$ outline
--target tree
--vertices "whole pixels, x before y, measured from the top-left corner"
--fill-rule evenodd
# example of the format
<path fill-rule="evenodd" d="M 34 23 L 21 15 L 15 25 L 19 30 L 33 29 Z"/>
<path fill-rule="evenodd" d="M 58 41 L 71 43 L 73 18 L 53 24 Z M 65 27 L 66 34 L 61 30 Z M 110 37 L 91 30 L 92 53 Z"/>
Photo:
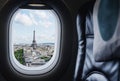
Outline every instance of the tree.
<path fill-rule="evenodd" d="M 21 64 L 25 64 L 25 62 L 23 56 L 23 49 L 20 49 L 14 52 L 15 57 Z"/>

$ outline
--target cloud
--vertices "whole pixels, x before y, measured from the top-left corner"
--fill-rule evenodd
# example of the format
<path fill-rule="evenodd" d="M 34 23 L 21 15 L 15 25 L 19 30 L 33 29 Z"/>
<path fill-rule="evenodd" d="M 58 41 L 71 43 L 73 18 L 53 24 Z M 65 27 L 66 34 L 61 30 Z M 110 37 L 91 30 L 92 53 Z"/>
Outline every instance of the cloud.
<path fill-rule="evenodd" d="M 32 42 L 32 37 L 31 36 L 27 36 L 23 35 L 19 36 L 15 35 L 17 36 L 13 36 L 13 42 L 16 43 L 21 44 L 19 43 L 31 44 Z"/>
<path fill-rule="evenodd" d="M 49 16 L 50 15 L 45 12 L 47 11 L 39 11 L 35 10 L 37 11 L 31 12 L 40 18 L 47 19 L 48 19 Z"/>
<path fill-rule="evenodd" d="M 39 24 L 43 27 L 47 28 L 52 27 L 54 23 L 50 22 L 52 21 L 44 20 L 46 21 L 39 21 Z"/>
<path fill-rule="evenodd" d="M 30 11 L 26 13 L 22 13 L 21 11 L 17 14 L 15 18 L 15 22 L 23 25 L 24 26 L 32 26 L 36 25 L 36 27 L 39 26 L 47 28 L 54 26 L 53 20 L 52 22 L 51 19 L 53 17 L 49 16 L 51 15 L 50 11 L 46 11 L 40 10 L 41 11 L 35 10 L 34 11 Z"/>
<path fill-rule="evenodd" d="M 28 15 L 20 13 L 18 13 L 15 18 L 15 21 L 18 23 L 22 24 L 26 26 L 30 26 L 34 24 L 33 23 L 31 19 Z"/>
<path fill-rule="evenodd" d="M 36 41 L 39 42 L 46 42 L 48 38 L 48 36 L 44 34 L 40 34 L 42 35 L 37 35 L 36 37 Z"/>
<path fill-rule="evenodd" d="M 44 22 L 45 27 L 47 28 L 52 26 L 54 24 L 52 22 L 46 21 L 48 22 Z"/>
<path fill-rule="evenodd" d="M 30 43 L 31 45 L 33 38 L 33 29 L 35 26 L 36 32 L 36 39 L 37 43 L 53 42 L 55 42 L 56 38 L 55 34 L 56 34 L 55 30 L 56 24 L 55 18 L 54 16 L 50 16 L 53 14 L 49 12 L 51 11 L 43 10 L 45 11 L 41 10 L 31 10 L 25 11 L 27 10 L 21 10 L 21 11 L 17 13 L 14 21 L 16 22 L 13 24 L 14 28 L 15 31 L 16 29 L 16 32 L 13 32 L 13 39 L 15 40 L 12 40 L 16 43 Z M 17 23 L 22 24 L 22 27 L 18 25 L 14 25 Z M 29 29 L 25 27 L 28 26 L 26 27 L 30 26 Z M 21 32 L 22 30 L 22 34 Z M 19 27 L 16 27 L 17 26 Z"/>
<path fill-rule="evenodd" d="M 54 18 L 50 16 L 53 14 L 49 12 L 51 11 L 41 10 L 39 11 L 37 10 L 33 11 L 30 11 L 30 17 L 34 20 L 32 21 L 36 23 L 35 20 L 39 21 L 37 23 L 37 25 L 47 28 L 53 25 L 53 22 L 51 21 L 52 19 L 50 18 Z"/>
<path fill-rule="evenodd" d="M 44 34 L 40 34 L 42 35 L 38 35 L 36 36 L 36 40 L 38 43 L 43 42 L 41 43 L 49 42 L 50 44 L 50 42 L 54 43 L 55 41 L 55 37 L 50 35 L 51 36 Z"/>
<path fill-rule="evenodd" d="M 31 13 L 29 13 L 31 19 L 33 23 L 33 24 L 37 26 L 38 24 L 38 23 L 35 18 L 33 14 Z"/>

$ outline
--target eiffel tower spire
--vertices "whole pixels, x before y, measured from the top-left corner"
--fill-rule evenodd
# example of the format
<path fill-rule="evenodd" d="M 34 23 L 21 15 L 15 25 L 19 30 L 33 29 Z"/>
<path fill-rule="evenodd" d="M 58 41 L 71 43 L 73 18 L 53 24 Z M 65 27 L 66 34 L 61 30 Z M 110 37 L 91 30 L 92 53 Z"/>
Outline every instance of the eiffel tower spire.
<path fill-rule="evenodd" d="M 35 39 L 35 29 L 33 32 L 33 41 L 37 41 Z"/>
<path fill-rule="evenodd" d="M 33 32 L 33 38 L 32 45 L 30 45 L 34 48 L 32 49 L 36 49 L 37 45 L 35 38 L 35 29 Z"/>

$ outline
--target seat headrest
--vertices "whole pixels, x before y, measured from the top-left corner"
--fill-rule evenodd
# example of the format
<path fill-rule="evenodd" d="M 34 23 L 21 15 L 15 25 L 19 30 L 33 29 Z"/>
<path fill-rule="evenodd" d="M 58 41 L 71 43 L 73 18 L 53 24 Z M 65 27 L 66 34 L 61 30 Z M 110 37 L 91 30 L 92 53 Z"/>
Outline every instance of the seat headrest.
<path fill-rule="evenodd" d="M 120 0 L 97 0 L 94 7 L 93 15 L 94 31 L 94 44 L 93 53 L 96 61 L 107 61 L 120 58 L 120 22 L 119 24 L 120 20 Z"/>

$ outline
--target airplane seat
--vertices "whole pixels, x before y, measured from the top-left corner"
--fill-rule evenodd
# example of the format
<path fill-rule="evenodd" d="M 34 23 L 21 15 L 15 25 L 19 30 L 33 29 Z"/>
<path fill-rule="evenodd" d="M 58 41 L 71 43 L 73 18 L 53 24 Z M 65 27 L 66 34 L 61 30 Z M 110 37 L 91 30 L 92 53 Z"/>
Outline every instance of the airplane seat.
<path fill-rule="evenodd" d="M 95 2 L 96 1 L 92 1 L 88 2 L 80 8 L 80 9 L 77 16 L 77 25 L 78 41 L 78 51 L 76 63 L 74 78 L 74 81 L 119 81 L 119 62 L 118 60 L 114 60 L 105 62 L 96 62 L 93 55 L 93 42 L 94 38 L 93 21 L 93 9 Z"/>

